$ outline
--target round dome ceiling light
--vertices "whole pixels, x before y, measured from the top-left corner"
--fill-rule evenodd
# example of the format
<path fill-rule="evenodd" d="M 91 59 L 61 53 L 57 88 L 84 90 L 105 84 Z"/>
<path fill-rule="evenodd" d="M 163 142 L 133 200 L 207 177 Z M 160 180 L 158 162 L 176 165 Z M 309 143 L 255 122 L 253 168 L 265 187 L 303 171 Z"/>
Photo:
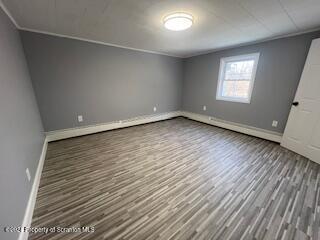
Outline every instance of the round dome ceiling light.
<path fill-rule="evenodd" d="M 164 26 L 169 30 L 176 31 L 180 31 L 185 30 L 191 27 L 193 23 L 193 19 L 192 15 L 185 13 L 174 13 L 165 17 L 163 21 L 164 21 Z"/>

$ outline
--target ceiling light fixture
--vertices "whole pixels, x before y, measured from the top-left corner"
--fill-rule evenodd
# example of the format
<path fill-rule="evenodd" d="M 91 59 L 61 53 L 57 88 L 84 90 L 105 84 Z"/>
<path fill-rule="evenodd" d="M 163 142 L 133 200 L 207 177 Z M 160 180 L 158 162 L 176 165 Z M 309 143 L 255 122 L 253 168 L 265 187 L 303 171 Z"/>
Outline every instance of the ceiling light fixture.
<path fill-rule="evenodd" d="M 185 30 L 191 27 L 193 23 L 193 18 L 191 14 L 185 13 L 180 12 L 178 13 L 174 13 L 169 15 L 164 18 L 164 24 L 165 28 L 166 28 L 173 31 L 180 31 Z"/>

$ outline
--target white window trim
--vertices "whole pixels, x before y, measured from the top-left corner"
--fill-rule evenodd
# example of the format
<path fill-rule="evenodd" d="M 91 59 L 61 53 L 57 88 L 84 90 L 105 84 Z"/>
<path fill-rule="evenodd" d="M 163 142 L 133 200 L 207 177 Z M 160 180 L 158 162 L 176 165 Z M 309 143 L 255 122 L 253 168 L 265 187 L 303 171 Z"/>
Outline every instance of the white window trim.
<path fill-rule="evenodd" d="M 229 101 L 233 102 L 248 103 L 248 105 L 251 101 L 251 98 L 255 79 L 260 53 L 253 53 L 251 54 L 241 55 L 229 57 L 221 58 L 220 61 L 219 77 L 218 81 L 218 85 L 216 93 L 216 100 Z M 224 78 L 225 68 L 227 63 L 230 62 L 248 60 L 250 59 L 254 59 L 254 64 L 252 72 L 252 77 L 250 81 L 248 98 L 245 99 L 243 98 L 222 97 L 222 89 Z"/>

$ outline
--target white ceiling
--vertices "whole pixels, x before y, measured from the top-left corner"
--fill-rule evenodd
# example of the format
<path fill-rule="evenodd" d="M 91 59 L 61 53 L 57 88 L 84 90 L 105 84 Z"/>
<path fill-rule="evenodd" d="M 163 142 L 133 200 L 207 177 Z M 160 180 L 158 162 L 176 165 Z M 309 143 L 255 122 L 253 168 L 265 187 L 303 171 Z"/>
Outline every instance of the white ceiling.
<path fill-rule="evenodd" d="M 320 27 L 320 0 L 2 0 L 5 6 L 22 29 L 41 31 L 102 42 L 125 47 L 145 50 L 182 57 L 193 55 L 237 45 L 305 31 Z M 165 15 L 177 11 L 184 11 L 192 14 L 195 20 L 192 28 L 182 32 L 171 32 L 163 27 L 162 20 Z"/>

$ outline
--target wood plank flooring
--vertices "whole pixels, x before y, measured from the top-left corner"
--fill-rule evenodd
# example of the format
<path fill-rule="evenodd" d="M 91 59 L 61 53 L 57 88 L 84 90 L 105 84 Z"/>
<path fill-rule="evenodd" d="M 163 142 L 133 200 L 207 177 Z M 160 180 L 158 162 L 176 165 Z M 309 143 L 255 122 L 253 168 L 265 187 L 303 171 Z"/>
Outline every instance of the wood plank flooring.
<path fill-rule="evenodd" d="M 79 240 L 122 239 L 138 240 L 151 239 L 200 239 L 227 240 L 264 239 L 320 239 L 320 165 L 310 161 L 281 147 L 275 143 L 182 118 L 170 120 L 49 143 L 32 223 L 32 227 L 79 227 L 83 226 L 96 227 L 94 232 L 31 234 L 29 239 L 75 239 Z"/>

